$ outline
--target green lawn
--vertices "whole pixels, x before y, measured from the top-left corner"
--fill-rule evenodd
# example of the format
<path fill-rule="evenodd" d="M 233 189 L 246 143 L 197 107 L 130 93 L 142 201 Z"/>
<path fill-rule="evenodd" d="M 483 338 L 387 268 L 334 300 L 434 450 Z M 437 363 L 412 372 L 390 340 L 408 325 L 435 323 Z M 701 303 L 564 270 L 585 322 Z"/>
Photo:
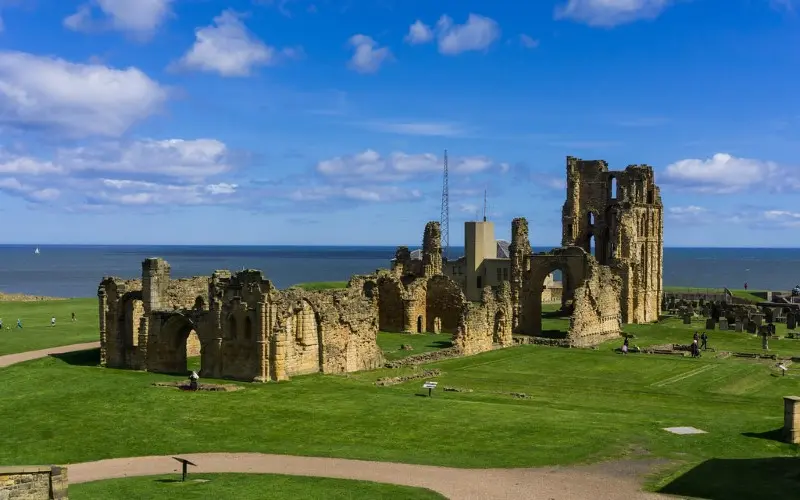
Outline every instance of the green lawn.
<path fill-rule="evenodd" d="M 413 369 L 378 370 L 341 376 L 300 376 L 287 383 L 247 384 L 244 391 L 189 393 L 150 386 L 156 380 L 175 380 L 170 376 L 95 367 L 97 351 L 37 360 L 0 370 L 0 422 L 19 422 L 11 433 L 0 433 L 0 463 L 64 463 L 126 456 L 213 451 L 245 451 L 348 458 L 467 467 L 509 467 L 576 463 L 645 453 L 683 461 L 682 473 L 706 460 L 800 458 L 798 447 L 775 441 L 775 431 L 783 425 L 783 395 L 800 393 L 800 376 L 776 377 L 770 363 L 733 359 L 616 355 L 609 351 L 522 346 L 425 365 L 441 369 L 440 385 L 473 389 L 469 392 L 437 392 L 434 398 L 418 397 L 423 393 L 420 380 L 389 387 L 375 387 L 376 378 L 410 373 Z M 761 497 L 744 495 L 737 498 L 771 498 L 788 486 L 800 487 L 799 477 L 785 474 L 770 478 L 768 488 L 760 487 Z M 696 426 L 708 434 L 680 437 L 661 430 L 669 426 Z M 662 476 L 653 483 L 660 487 L 673 476 Z M 714 484 L 714 477 L 703 476 L 702 484 Z M 746 477 L 756 485 L 762 478 Z"/>
<path fill-rule="evenodd" d="M 637 345 L 641 347 L 658 344 L 671 343 L 688 344 L 692 342 L 694 332 L 706 332 L 709 337 L 708 345 L 718 351 L 723 351 L 800 356 L 800 340 L 786 339 L 787 330 L 785 324 L 776 323 L 776 334 L 782 338 L 778 340 L 769 339 L 769 351 L 763 351 L 760 336 L 744 332 L 738 333 L 731 330 L 722 331 L 718 330 L 705 330 L 705 319 L 695 318 L 690 325 L 684 325 L 681 319 L 675 318 L 668 318 L 655 324 L 639 325 L 623 325 L 623 332 L 635 334 L 636 338 L 630 340 L 632 345 Z M 610 347 L 620 347 L 622 339 L 618 341 L 612 341 L 603 345 Z"/>
<path fill-rule="evenodd" d="M 724 294 L 724 288 L 706 288 L 690 287 L 664 286 L 664 292 L 688 293 L 699 294 Z M 740 289 L 729 289 L 732 295 L 755 303 L 763 302 L 767 299 L 754 294 L 757 293 L 765 293 L 767 290 L 756 290 L 750 289 L 746 290 Z"/>
<path fill-rule="evenodd" d="M 331 281 L 329 282 L 317 282 L 301 283 L 293 286 L 306 290 L 316 290 L 339 289 L 346 288 L 348 281 Z"/>
<path fill-rule="evenodd" d="M 377 342 L 387 360 L 395 360 L 421 353 L 439 350 L 445 348 L 452 347 L 452 334 L 410 334 L 400 333 L 378 332 Z M 413 350 L 401 350 L 403 344 L 412 346 Z"/>
<path fill-rule="evenodd" d="M 437 493 L 426 489 L 370 482 L 327 478 L 263 474 L 190 474 L 186 482 L 181 482 L 179 475 L 151 477 L 138 477 L 117 479 L 69 485 L 69 497 L 74 500 L 97 500 L 120 499 L 153 500 L 236 500 L 274 498 L 293 500 L 434 500 L 446 498 Z"/>
<path fill-rule="evenodd" d="M 0 333 L 0 355 L 86 342 L 99 341 L 98 324 L 98 303 L 96 298 L 50 301 L 20 302 L 0 302 L 0 317 L 3 321 L 3 329 Z M 50 327 L 50 318 L 56 316 L 56 327 Z M 16 322 L 18 318 L 22 320 L 23 329 L 16 328 Z M 77 322 L 70 322 L 73 311 L 76 315 Z"/>

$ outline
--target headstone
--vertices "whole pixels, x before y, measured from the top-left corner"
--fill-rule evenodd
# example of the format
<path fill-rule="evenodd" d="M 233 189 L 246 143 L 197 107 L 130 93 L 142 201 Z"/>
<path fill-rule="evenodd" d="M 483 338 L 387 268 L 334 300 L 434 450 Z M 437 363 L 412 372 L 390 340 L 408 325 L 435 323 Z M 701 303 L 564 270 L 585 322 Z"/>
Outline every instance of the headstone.
<path fill-rule="evenodd" d="M 746 331 L 749 333 L 754 334 L 758 331 L 758 327 L 755 322 L 756 321 L 749 320 L 751 321 L 747 321 Z"/>
<path fill-rule="evenodd" d="M 720 317 L 719 322 L 719 329 L 724 331 L 729 329 L 729 325 L 726 317 Z"/>
<path fill-rule="evenodd" d="M 744 332 L 744 325 L 742 321 L 737 320 L 735 323 L 734 330 L 735 332 L 740 333 Z"/>
<path fill-rule="evenodd" d="M 716 323 L 713 318 L 710 318 L 710 317 L 706 319 L 706 330 L 714 330 L 716 325 Z"/>
<path fill-rule="evenodd" d="M 683 324 L 688 325 L 690 325 L 692 321 L 692 316 L 688 314 L 684 314 L 683 317 Z"/>
<path fill-rule="evenodd" d="M 788 313 L 786 317 L 786 321 L 787 329 L 792 330 L 796 328 L 797 326 L 797 319 L 794 313 L 790 312 L 791 313 Z"/>

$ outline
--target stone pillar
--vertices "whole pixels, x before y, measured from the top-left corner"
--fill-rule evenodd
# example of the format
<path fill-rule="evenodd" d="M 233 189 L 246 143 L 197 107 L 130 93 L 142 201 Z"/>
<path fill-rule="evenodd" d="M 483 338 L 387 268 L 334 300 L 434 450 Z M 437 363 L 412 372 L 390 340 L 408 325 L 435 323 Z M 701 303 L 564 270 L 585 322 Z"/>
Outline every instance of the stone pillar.
<path fill-rule="evenodd" d="M 422 251 L 423 271 L 425 277 L 429 277 L 442 274 L 443 263 L 442 259 L 441 230 L 440 223 L 436 221 L 431 221 L 426 224 L 423 237 Z"/>
<path fill-rule="evenodd" d="M 148 367 L 148 353 L 149 333 L 150 319 L 147 315 L 140 317 L 140 322 L 138 326 L 138 345 L 136 353 L 136 362 L 137 366 L 135 368 L 146 371 Z"/>
<path fill-rule="evenodd" d="M 529 232 L 528 223 L 525 218 L 516 218 L 512 220 L 512 229 L 511 242 L 509 246 L 510 264 L 511 323 L 511 329 L 516 330 L 519 326 L 522 307 L 521 303 L 523 286 L 524 286 L 525 262 L 532 252 L 529 240 Z"/>
<path fill-rule="evenodd" d="M 170 266 L 166 261 L 160 258 L 147 258 L 142 263 L 142 292 L 145 314 L 149 314 L 153 311 L 161 310 L 166 308 L 167 304 L 163 303 L 170 278 Z"/>
<path fill-rule="evenodd" d="M 106 324 L 107 296 L 105 289 L 101 286 L 98 290 L 99 320 L 100 348 L 100 362 L 101 366 L 107 366 L 107 326 Z"/>
<path fill-rule="evenodd" d="M 415 308 L 416 302 L 414 299 L 403 299 L 403 317 L 404 315 L 403 330 L 404 333 L 417 333 L 417 318 L 415 317 L 416 307 Z M 425 325 L 424 324 L 423 329 L 424 331 Z"/>
<path fill-rule="evenodd" d="M 66 467 L 52 466 L 51 468 L 50 483 L 50 498 L 53 500 L 68 500 L 68 471 Z"/>
<path fill-rule="evenodd" d="M 783 437 L 785 442 L 795 444 L 800 444 L 800 397 L 796 396 L 786 396 L 784 399 L 784 420 Z"/>
<path fill-rule="evenodd" d="M 274 339 L 273 359 L 270 361 L 273 368 L 273 379 L 276 381 L 281 381 L 288 380 L 289 378 L 286 373 L 288 333 L 286 331 L 284 324 L 283 327 L 273 335 Z"/>
<path fill-rule="evenodd" d="M 258 319 L 257 326 L 257 349 L 259 362 L 258 365 L 258 373 L 254 379 L 254 382 L 266 382 L 269 380 L 268 343 L 267 319 L 269 306 L 263 302 L 258 302 L 256 306 L 256 314 Z"/>

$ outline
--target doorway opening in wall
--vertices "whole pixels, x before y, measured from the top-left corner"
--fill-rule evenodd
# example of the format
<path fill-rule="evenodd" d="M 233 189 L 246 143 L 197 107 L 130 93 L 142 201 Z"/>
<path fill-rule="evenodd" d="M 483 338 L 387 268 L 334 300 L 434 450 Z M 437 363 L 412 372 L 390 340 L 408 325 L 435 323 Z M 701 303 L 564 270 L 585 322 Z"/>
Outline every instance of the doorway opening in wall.
<path fill-rule="evenodd" d="M 417 319 L 417 333 L 423 333 L 423 318 L 420 314 Z"/>
<path fill-rule="evenodd" d="M 201 365 L 201 345 L 192 320 L 181 314 L 176 314 L 167 320 L 162 329 L 159 336 L 164 339 L 160 349 L 167 360 L 166 372 L 188 375 L 192 370 L 200 373 Z"/>
<path fill-rule="evenodd" d="M 554 268 L 542 278 L 541 288 L 535 287 L 541 289 L 539 327 L 538 335 L 546 338 L 561 339 L 566 338 L 569 331 L 570 320 L 572 312 L 571 307 L 563 307 L 563 300 L 566 272 L 562 268 Z M 532 300 L 536 300 L 535 294 Z"/>
<path fill-rule="evenodd" d="M 591 233 L 589 236 L 589 253 L 597 259 L 599 259 L 597 251 L 597 244 L 595 236 Z"/>

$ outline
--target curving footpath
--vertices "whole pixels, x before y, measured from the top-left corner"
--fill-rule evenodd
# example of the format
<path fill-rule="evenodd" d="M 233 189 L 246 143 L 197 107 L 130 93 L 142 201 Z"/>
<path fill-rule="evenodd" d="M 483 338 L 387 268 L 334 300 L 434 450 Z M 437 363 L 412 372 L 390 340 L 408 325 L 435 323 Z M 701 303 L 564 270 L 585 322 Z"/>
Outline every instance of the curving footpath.
<path fill-rule="evenodd" d="M 190 478 L 192 473 L 266 473 L 362 480 L 427 488 L 440 493 L 451 499 L 495 499 L 592 500 L 600 498 L 611 500 L 663 499 L 675 497 L 642 492 L 638 476 L 653 464 L 642 462 L 615 462 L 589 466 L 515 469 L 464 469 L 369 461 L 247 453 L 200 453 L 177 455 L 198 465 L 190 469 Z M 70 484 L 124 477 L 161 475 L 179 471 L 179 464 L 170 456 L 148 456 L 105 460 L 67 465 Z"/>
<path fill-rule="evenodd" d="M 502 469 L 464 469 L 372 461 L 249 453 L 192 453 L 179 456 L 197 464 L 189 473 L 265 473 L 361 480 L 427 488 L 455 500 L 525 499 L 546 500 L 632 500 L 665 499 L 674 497 L 641 491 L 641 476 L 647 473 L 657 463 L 653 461 L 620 461 L 584 466 Z M 170 456 L 146 456 L 103 460 L 68 465 L 69 482 L 73 484 L 124 477 L 160 475 L 178 472 L 178 463 Z M 0 356 L 0 368 L 50 355 L 99 348 L 99 341 Z"/>
<path fill-rule="evenodd" d="M 100 342 L 92 342 L 88 343 L 75 344 L 50 348 L 40 350 L 17 353 L 0 356 L 0 368 L 27 361 L 43 358 L 53 354 L 60 354 L 98 348 L 100 347 Z"/>

